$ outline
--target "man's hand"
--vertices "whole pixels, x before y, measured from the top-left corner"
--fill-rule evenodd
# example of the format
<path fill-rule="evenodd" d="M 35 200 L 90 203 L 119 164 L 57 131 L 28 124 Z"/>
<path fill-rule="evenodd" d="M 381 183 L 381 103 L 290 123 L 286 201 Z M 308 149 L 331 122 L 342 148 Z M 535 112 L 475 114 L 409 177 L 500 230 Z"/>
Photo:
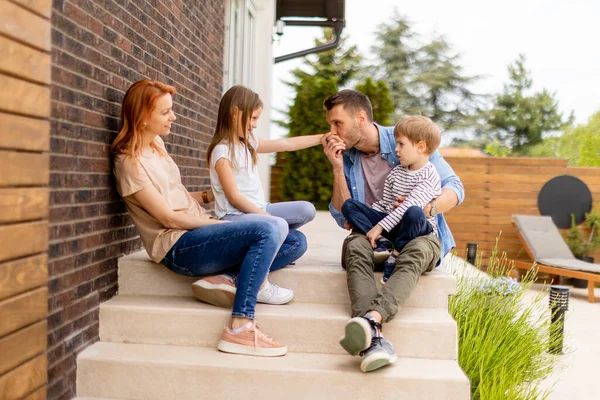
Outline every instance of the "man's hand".
<path fill-rule="evenodd" d="M 382 226 L 378 224 L 376 224 L 366 235 L 366 236 L 372 247 L 372 248 L 376 248 L 376 240 L 380 237 L 383 230 Z"/>
<path fill-rule="evenodd" d="M 424 213 L 427 218 L 431 217 L 431 210 L 432 206 L 430 201 L 423 209 Z"/>
<path fill-rule="evenodd" d="M 350 231 L 351 229 L 352 231 L 352 227 L 348 221 L 346 221 L 348 220 L 344 221 L 344 227 L 345 229 Z"/>
<path fill-rule="evenodd" d="M 331 133 L 327 133 L 322 137 L 321 142 L 325 153 L 328 159 L 334 168 L 338 167 L 341 168 L 343 167 L 343 162 L 342 153 L 345 149 L 345 144 L 338 136 Z"/>
<path fill-rule="evenodd" d="M 392 206 L 392 208 L 393 210 L 400 206 L 402 203 L 402 202 L 406 200 L 407 196 L 399 195 L 398 195 L 396 200 L 394 202 Z"/>

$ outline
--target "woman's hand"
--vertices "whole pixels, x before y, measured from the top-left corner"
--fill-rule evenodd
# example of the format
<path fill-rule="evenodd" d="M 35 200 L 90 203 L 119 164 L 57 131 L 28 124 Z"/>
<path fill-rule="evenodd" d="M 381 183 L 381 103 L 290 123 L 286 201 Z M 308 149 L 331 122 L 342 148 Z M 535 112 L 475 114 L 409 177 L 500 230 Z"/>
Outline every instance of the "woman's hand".
<path fill-rule="evenodd" d="M 208 189 L 210 190 L 202 191 L 201 193 L 201 197 L 203 201 L 203 204 L 207 204 L 211 203 L 215 201 L 215 197 L 213 192 L 212 189 Z"/>
<path fill-rule="evenodd" d="M 197 201 L 201 204 L 209 204 L 215 201 L 215 197 L 213 192 L 211 188 L 207 190 L 199 192 L 190 192 L 190 195 Z"/>

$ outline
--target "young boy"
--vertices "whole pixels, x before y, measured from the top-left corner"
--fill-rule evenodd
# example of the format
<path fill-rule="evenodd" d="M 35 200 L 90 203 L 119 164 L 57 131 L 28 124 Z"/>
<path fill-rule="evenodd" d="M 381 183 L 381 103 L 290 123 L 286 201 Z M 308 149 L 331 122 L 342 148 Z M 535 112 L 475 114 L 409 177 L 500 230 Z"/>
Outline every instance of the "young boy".
<path fill-rule="evenodd" d="M 437 235 L 435 217 L 426 217 L 422 209 L 441 194 L 441 182 L 437 171 L 428 159 L 441 143 L 441 133 L 439 127 L 428 118 L 421 116 L 409 116 L 400 120 L 394 128 L 395 148 L 400 164 L 392 170 L 385 180 L 382 200 L 375 202 L 371 208 L 354 199 L 347 199 L 342 206 L 342 212 L 349 225 L 358 232 L 365 234 L 376 253 L 390 254 L 384 262 L 382 283 L 386 282 L 394 271 L 396 258 L 407 243 L 417 237 L 427 235 L 433 232 Z M 393 205 L 399 196 L 405 196 L 405 200 L 394 210 Z M 393 253 L 386 250 L 390 248 L 393 241 Z"/>

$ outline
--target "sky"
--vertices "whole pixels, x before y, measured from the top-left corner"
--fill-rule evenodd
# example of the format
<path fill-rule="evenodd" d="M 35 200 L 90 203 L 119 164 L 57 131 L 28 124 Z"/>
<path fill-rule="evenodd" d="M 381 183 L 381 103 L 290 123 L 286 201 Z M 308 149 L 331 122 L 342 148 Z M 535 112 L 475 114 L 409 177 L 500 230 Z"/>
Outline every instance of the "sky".
<path fill-rule="evenodd" d="M 593 113 L 600 110 L 600 52 L 597 47 L 600 36 L 600 0 L 505 0 L 501 1 L 471 0 L 428 0 L 405 2 L 390 0 L 346 0 L 346 25 L 343 32 L 348 38 L 348 43 L 357 45 L 360 51 L 367 59 L 372 56 L 370 48 L 374 42 L 375 32 L 382 22 L 388 22 L 395 9 L 410 20 L 413 31 L 425 38 L 432 38 L 435 34 L 443 35 L 461 57 L 460 62 L 466 74 L 483 76 L 481 80 L 471 88 L 476 92 L 488 94 L 500 93 L 508 80 L 508 67 L 522 52 L 526 57 L 526 68 L 530 71 L 535 91 L 546 89 L 556 93 L 560 109 L 567 117 L 572 109 L 577 123 L 585 123 Z M 320 28 L 298 27 L 286 27 L 283 34 L 273 45 L 274 57 L 311 47 L 321 32 Z M 275 110 L 285 108 L 282 104 L 290 104 L 294 94 L 280 81 L 291 78 L 289 72 L 301 64 L 301 58 L 275 64 L 273 78 L 273 119 L 282 118 Z M 272 123 L 270 137 L 280 137 L 286 132 Z"/>

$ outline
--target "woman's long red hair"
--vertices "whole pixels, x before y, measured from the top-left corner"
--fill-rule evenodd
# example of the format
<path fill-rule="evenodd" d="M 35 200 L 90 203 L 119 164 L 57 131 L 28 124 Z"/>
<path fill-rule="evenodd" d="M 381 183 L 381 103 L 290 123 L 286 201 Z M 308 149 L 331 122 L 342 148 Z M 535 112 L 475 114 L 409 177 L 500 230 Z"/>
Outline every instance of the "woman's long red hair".
<path fill-rule="evenodd" d="M 116 153 L 123 154 L 134 158 L 138 157 L 142 146 L 143 140 L 144 121 L 148 119 L 154 108 L 158 98 L 166 94 L 174 95 L 176 91 L 175 87 L 151 80 L 140 80 L 131 85 L 127 91 L 123 100 L 121 111 L 121 127 L 116 137 L 111 146 L 111 150 Z M 151 148 L 160 154 L 164 154 L 164 150 L 154 143 L 150 143 Z"/>

